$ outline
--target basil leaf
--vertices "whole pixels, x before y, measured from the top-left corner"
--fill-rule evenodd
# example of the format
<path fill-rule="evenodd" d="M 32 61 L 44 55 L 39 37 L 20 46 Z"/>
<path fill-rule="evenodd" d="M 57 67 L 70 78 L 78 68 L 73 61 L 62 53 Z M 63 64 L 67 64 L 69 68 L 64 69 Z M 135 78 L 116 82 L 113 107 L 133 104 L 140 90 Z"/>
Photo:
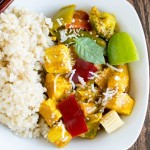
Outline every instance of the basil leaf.
<path fill-rule="evenodd" d="M 77 38 L 75 41 L 75 48 L 76 52 L 80 58 L 81 58 L 86 61 L 96 64 L 103 64 L 105 63 L 104 54 L 104 48 L 98 45 L 98 43 L 97 45 L 95 41 L 87 37 L 80 37 L 82 38 Z"/>

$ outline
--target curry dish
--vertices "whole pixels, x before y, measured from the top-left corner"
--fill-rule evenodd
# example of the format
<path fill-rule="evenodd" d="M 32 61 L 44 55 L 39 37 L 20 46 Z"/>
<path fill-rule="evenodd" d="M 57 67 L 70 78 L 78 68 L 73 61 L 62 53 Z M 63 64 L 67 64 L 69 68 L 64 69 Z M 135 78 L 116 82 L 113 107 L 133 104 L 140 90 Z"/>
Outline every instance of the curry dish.
<path fill-rule="evenodd" d="M 136 48 L 129 34 L 124 32 L 119 32 L 117 22 L 115 16 L 106 12 L 100 12 L 95 6 L 90 10 L 89 14 L 82 10 L 75 10 L 75 5 L 70 5 L 60 9 L 52 18 L 53 25 L 50 29 L 50 38 L 54 41 L 55 45 L 45 50 L 45 57 L 44 55 L 45 62 L 44 66 L 46 71 L 46 75 L 44 83 L 47 90 L 46 94 L 48 98 L 41 104 L 39 112 L 40 114 L 45 120 L 50 128 L 49 132 L 47 134 L 47 139 L 59 147 L 63 147 L 70 142 L 71 138 L 78 137 L 92 139 L 104 128 L 107 133 L 111 133 L 123 125 L 124 123 L 121 118 L 121 115 L 129 116 L 131 114 L 135 101 L 129 94 L 130 80 L 129 76 L 128 63 L 138 60 L 138 56 Z"/>

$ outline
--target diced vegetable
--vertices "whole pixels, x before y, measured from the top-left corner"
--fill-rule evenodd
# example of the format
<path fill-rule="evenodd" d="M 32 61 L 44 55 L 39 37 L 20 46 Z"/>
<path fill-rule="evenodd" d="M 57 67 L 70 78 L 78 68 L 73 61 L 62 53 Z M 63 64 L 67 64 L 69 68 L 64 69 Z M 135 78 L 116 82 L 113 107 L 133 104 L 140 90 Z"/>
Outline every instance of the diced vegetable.
<path fill-rule="evenodd" d="M 67 26 L 67 28 L 80 29 L 91 30 L 91 26 L 87 20 L 85 20 L 75 19 L 74 23 L 71 23 L 71 24 Z"/>
<path fill-rule="evenodd" d="M 73 16 L 74 20 L 75 19 L 88 20 L 89 19 L 89 15 L 84 11 L 80 10 L 76 10 Z"/>
<path fill-rule="evenodd" d="M 55 100 L 58 101 L 62 100 L 62 98 L 67 97 L 65 96 L 69 95 L 70 91 L 71 91 L 72 87 L 68 79 L 61 75 L 47 74 L 46 77 L 45 85 L 47 89 L 47 93 L 49 97 L 50 98 Z"/>
<path fill-rule="evenodd" d="M 112 89 L 116 89 L 117 87 L 118 91 L 123 92 L 127 92 L 129 89 L 129 77 L 128 66 L 126 65 L 122 65 L 118 66 L 118 69 L 123 71 L 120 72 L 116 71 L 113 71 L 111 76 L 108 81 L 108 88 Z"/>
<path fill-rule="evenodd" d="M 59 147 L 63 147 L 69 143 L 72 138 L 71 136 L 65 128 L 63 124 L 61 123 L 59 123 L 59 124 L 51 128 L 48 134 L 48 140 L 53 143 L 57 146 Z"/>
<path fill-rule="evenodd" d="M 105 68 L 104 70 L 99 73 L 101 74 L 98 74 L 98 76 L 95 80 L 96 85 L 100 86 L 99 87 L 102 91 L 106 90 L 106 89 L 108 85 L 108 81 L 112 74 L 112 72 L 110 68 Z"/>
<path fill-rule="evenodd" d="M 98 132 L 99 126 L 99 122 L 95 123 L 90 124 L 92 123 L 87 123 L 88 128 L 88 132 L 85 133 L 81 135 L 81 137 L 91 139 L 95 138 Z"/>
<path fill-rule="evenodd" d="M 87 116 L 86 120 L 87 118 L 87 122 L 92 123 L 90 124 L 95 123 L 100 122 L 100 121 L 102 117 L 102 113 L 98 113 L 94 114 Z"/>
<path fill-rule="evenodd" d="M 60 112 L 56 107 L 57 104 L 56 101 L 52 100 L 53 99 L 49 99 L 47 100 L 46 100 L 41 104 L 39 112 L 45 119 L 48 125 L 51 126 L 59 120 L 62 116 Z"/>
<path fill-rule="evenodd" d="M 116 20 L 114 16 L 110 14 L 105 12 L 101 12 L 95 7 L 93 7 L 90 13 L 90 18 L 89 16 L 91 24 L 94 30 L 96 30 L 97 34 L 98 34 L 102 37 L 107 39 L 108 40 L 114 33 L 115 28 L 116 24 Z"/>
<path fill-rule="evenodd" d="M 119 116 L 116 111 L 112 110 L 110 111 L 106 114 L 104 115 L 101 121 L 102 126 L 104 127 L 107 132 L 108 134 L 109 132 L 109 134 L 113 132 L 122 126 L 124 123 Z"/>
<path fill-rule="evenodd" d="M 58 105 L 58 109 L 61 111 L 64 122 L 68 131 L 71 135 L 73 137 L 77 136 L 83 133 L 87 132 L 88 128 L 87 130 L 87 126 L 85 120 L 85 119 L 77 102 L 74 95 L 73 94 L 71 95 L 60 103 Z"/>
<path fill-rule="evenodd" d="M 118 113 L 122 115 L 130 115 L 134 105 L 135 101 L 126 93 L 117 93 L 111 100 L 110 99 L 106 105 L 106 108 L 109 109 L 114 110 Z"/>
<path fill-rule="evenodd" d="M 81 102 L 95 102 L 96 98 L 97 100 L 99 96 L 99 89 L 96 87 L 94 87 L 94 81 L 89 80 L 86 84 L 86 87 L 85 88 L 79 87 L 76 88 L 76 92 L 75 95 L 78 101 Z"/>
<path fill-rule="evenodd" d="M 67 28 L 80 29 L 91 30 L 92 28 L 90 23 L 89 22 L 89 16 L 86 12 L 82 11 L 75 11 L 75 13 L 73 17 L 73 22 L 71 24 L 67 24 L 66 27 Z"/>
<path fill-rule="evenodd" d="M 100 118 L 101 120 L 102 114 L 100 113 L 96 113 L 98 114 L 93 114 L 88 116 L 87 119 L 88 132 L 85 133 L 81 135 L 81 137 L 86 138 L 92 139 L 95 138 L 95 137 L 97 134 L 100 127 L 99 128 L 100 122 Z"/>
<path fill-rule="evenodd" d="M 54 16 L 52 22 L 53 20 L 53 30 L 57 30 L 59 27 L 64 26 L 66 25 L 64 24 L 70 24 L 72 22 L 74 11 L 75 13 L 75 5 L 70 5 L 65 7 L 64 7 L 59 10 Z"/>
<path fill-rule="evenodd" d="M 95 104 L 96 103 L 79 103 L 82 111 L 85 117 L 87 117 L 87 116 L 92 114 L 96 112 L 97 108 Z"/>
<path fill-rule="evenodd" d="M 64 74 L 70 72 L 72 68 L 71 64 L 71 60 L 70 51 L 67 46 L 63 45 L 55 45 L 57 46 L 53 46 L 47 49 L 46 48 L 45 55 L 45 68 L 48 73 L 53 73 Z"/>
<path fill-rule="evenodd" d="M 132 62 L 139 60 L 139 58 L 137 50 L 135 45 L 131 37 L 128 33 L 124 32 L 118 32 L 120 33 L 115 33 L 111 38 L 108 44 L 108 48 L 107 50 L 108 56 L 108 60 L 111 65 L 119 65 Z"/>
<path fill-rule="evenodd" d="M 76 83 L 80 83 L 79 82 L 78 78 L 79 76 L 83 78 L 86 83 L 88 81 L 90 77 L 91 77 L 93 76 L 89 73 L 92 72 L 96 72 L 97 70 L 97 68 L 91 63 L 85 61 L 79 58 L 78 58 L 75 64 L 74 69 L 76 69 L 76 71 L 73 77 L 73 81 Z"/>
<path fill-rule="evenodd" d="M 106 48 L 106 44 L 105 40 L 104 40 L 96 35 L 95 32 L 91 31 L 90 30 L 90 34 L 88 31 L 80 30 L 76 33 L 76 36 L 77 37 L 89 37 L 89 38 L 94 40 L 97 44 L 105 49 Z M 68 29 L 67 34 L 66 32 L 66 36 L 69 37 L 64 41 L 63 42 L 61 41 L 62 43 L 72 45 L 74 42 L 76 38 L 75 39 L 74 34 L 76 32 L 75 29 Z M 62 40 L 60 38 L 60 31 L 62 30 L 58 30 L 55 32 L 53 32 L 53 36 L 57 38 L 58 41 Z M 72 34 L 73 36 L 71 36 Z"/>

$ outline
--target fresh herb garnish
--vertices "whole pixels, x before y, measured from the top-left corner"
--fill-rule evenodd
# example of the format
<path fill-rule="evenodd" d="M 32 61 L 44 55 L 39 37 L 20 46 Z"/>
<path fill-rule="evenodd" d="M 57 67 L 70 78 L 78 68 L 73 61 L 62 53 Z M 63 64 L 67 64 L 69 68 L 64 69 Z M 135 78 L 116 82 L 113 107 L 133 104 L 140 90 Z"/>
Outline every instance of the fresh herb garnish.
<path fill-rule="evenodd" d="M 82 38 L 77 38 L 75 41 L 75 47 L 76 53 L 77 53 L 79 57 L 88 62 L 90 62 L 96 64 L 103 64 L 105 63 L 104 54 L 104 48 L 98 45 L 98 43 L 97 45 L 95 41 L 87 37 L 80 37 Z"/>

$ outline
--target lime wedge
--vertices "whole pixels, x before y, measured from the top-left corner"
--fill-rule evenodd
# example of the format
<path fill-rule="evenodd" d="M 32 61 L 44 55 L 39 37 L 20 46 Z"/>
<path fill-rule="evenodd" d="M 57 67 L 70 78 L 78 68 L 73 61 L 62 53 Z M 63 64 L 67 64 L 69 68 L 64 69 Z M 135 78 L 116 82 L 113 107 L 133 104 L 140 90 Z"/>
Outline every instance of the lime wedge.
<path fill-rule="evenodd" d="M 119 65 L 132 62 L 139 60 L 139 58 L 138 54 L 137 49 L 132 39 L 128 33 L 124 32 L 118 32 L 120 33 L 115 33 L 110 39 L 108 45 L 107 53 L 108 55 L 108 60 L 111 65 Z"/>

